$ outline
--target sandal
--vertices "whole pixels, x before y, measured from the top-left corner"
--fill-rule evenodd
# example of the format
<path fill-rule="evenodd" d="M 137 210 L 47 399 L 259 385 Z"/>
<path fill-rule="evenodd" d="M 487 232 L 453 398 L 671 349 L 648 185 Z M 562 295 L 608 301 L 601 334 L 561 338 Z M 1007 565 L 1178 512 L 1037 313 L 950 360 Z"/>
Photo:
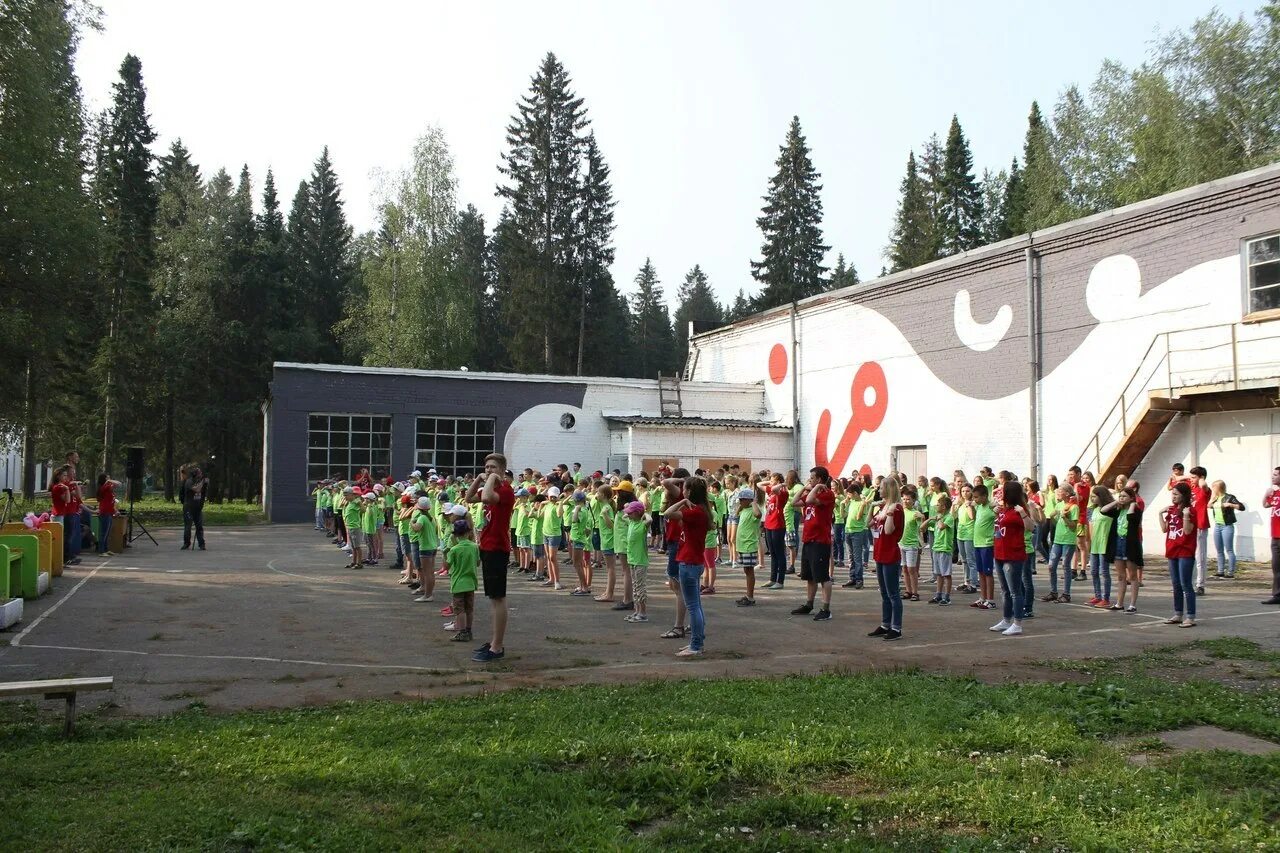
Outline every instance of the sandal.
<path fill-rule="evenodd" d="M 683 639 L 686 635 L 686 629 L 682 627 L 677 626 L 660 635 L 660 638 L 669 639 Z"/>

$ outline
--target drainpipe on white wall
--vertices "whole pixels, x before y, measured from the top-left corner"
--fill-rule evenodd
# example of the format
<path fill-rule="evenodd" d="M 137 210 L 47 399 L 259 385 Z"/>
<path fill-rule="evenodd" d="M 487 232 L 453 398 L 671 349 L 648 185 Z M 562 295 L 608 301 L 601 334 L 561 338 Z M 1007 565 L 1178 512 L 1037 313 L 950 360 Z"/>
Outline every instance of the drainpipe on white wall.
<path fill-rule="evenodd" d="M 797 303 L 793 300 L 791 304 L 790 316 L 791 336 L 792 397 L 793 435 L 793 467 L 798 471 L 801 465 L 800 456 L 800 424 L 798 404 L 800 371 L 797 356 L 798 345 L 797 326 Z"/>
<path fill-rule="evenodd" d="M 1040 346 L 1038 317 L 1039 307 L 1037 280 L 1037 255 L 1030 242 L 1032 236 L 1028 235 L 1029 242 L 1025 251 L 1027 292 L 1029 365 L 1030 373 L 1029 402 L 1029 477 L 1039 481 L 1038 415 L 1040 368 L 1039 350 Z"/>

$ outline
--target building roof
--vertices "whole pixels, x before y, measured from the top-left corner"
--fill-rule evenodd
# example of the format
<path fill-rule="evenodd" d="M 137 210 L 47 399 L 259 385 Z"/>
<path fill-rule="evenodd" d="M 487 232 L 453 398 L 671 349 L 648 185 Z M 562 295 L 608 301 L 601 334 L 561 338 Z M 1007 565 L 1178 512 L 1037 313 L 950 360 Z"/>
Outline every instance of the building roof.
<path fill-rule="evenodd" d="M 460 380 L 551 383 L 581 385 L 624 385 L 628 387 L 658 389 L 658 380 L 617 377 L 510 373 L 461 370 L 425 370 L 402 368 L 374 367 L 359 365 L 313 364 L 277 361 L 272 365 L 275 370 L 292 370 L 349 374 L 394 375 Z M 691 390 L 705 389 L 761 393 L 761 383 L 741 383 L 681 380 L 681 384 Z"/>
<path fill-rule="evenodd" d="M 606 415 L 607 420 L 631 425 L 728 429 L 741 429 L 772 430 L 790 432 L 792 427 L 780 425 L 776 422 L 758 421 L 738 419 L 689 417 L 664 417 L 640 415 Z"/>

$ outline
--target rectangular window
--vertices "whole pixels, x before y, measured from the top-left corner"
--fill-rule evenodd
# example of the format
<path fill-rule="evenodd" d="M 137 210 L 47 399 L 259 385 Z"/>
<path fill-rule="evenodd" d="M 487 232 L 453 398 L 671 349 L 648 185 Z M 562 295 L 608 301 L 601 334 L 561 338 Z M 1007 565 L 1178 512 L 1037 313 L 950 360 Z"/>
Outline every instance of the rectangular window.
<path fill-rule="evenodd" d="M 321 414 L 314 413 L 309 416 L 308 435 L 308 492 L 319 480 L 334 478 L 352 480 L 358 475 L 361 468 L 368 468 L 374 480 L 387 476 L 390 468 L 391 420 L 390 416 Z"/>
<path fill-rule="evenodd" d="M 1280 310 L 1280 233 L 1245 241 L 1245 261 L 1247 294 L 1246 313 L 1251 314 Z"/>
<path fill-rule="evenodd" d="M 440 475 L 471 475 L 482 471 L 484 457 L 494 451 L 495 422 L 490 418 L 448 418 L 436 416 L 417 417 L 415 455 L 416 467 L 424 473 L 433 467 Z"/>

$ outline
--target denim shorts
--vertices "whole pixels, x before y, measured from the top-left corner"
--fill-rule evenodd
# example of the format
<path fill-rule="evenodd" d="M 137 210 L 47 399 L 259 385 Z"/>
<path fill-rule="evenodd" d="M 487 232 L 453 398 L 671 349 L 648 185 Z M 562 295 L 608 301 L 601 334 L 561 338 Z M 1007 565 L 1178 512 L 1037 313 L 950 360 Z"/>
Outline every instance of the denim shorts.
<path fill-rule="evenodd" d="M 1127 542 L 1125 538 L 1117 536 L 1114 558 L 1116 560 L 1127 560 Z"/>
<path fill-rule="evenodd" d="M 547 536 L 544 543 L 554 550 L 559 550 L 562 544 L 562 537 L 558 535 L 554 536 Z"/>
<path fill-rule="evenodd" d="M 602 548 L 601 552 L 603 556 L 613 556 L 615 552 L 610 548 Z"/>
<path fill-rule="evenodd" d="M 528 548 L 531 544 L 530 537 L 526 536 L 517 536 L 517 546 L 521 548 Z"/>
<path fill-rule="evenodd" d="M 785 532 L 785 543 L 787 547 L 799 547 L 799 539 L 798 534 L 795 530 Z"/>
<path fill-rule="evenodd" d="M 544 545 L 541 543 L 532 545 L 533 555 L 534 553 L 535 558 L 540 558 L 544 556 L 545 550 Z"/>

